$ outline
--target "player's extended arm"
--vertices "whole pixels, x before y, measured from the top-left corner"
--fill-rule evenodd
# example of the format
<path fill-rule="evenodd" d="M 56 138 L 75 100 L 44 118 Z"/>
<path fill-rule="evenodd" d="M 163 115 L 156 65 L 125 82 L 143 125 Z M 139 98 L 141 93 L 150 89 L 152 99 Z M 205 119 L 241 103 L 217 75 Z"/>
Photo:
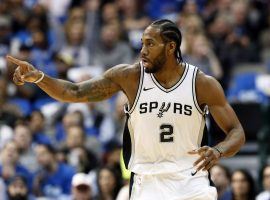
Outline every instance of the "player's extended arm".
<path fill-rule="evenodd" d="M 112 68 L 104 73 L 102 76 L 78 83 L 74 83 L 67 81 L 50 77 L 44 74 L 29 63 L 24 61 L 19 60 L 11 56 L 7 56 L 7 60 L 17 65 L 13 78 L 14 82 L 18 85 L 22 85 L 26 82 L 34 83 L 38 81 L 37 85 L 50 96 L 55 99 L 60 101 L 67 102 L 77 102 L 100 101 L 106 99 L 110 97 L 122 88 L 114 81 L 115 77 L 118 73 L 119 67 Z M 39 79 L 43 81 L 38 82 Z"/>
<path fill-rule="evenodd" d="M 229 157 L 234 155 L 238 152 L 245 141 L 245 136 L 244 131 L 241 124 L 238 119 L 234 111 L 227 101 L 224 94 L 223 90 L 218 81 L 211 77 L 205 75 L 201 73 L 198 75 L 196 87 L 197 95 L 200 105 L 208 105 L 210 112 L 218 126 L 225 132 L 226 136 L 225 140 L 221 142 L 214 147 L 210 147 L 206 146 L 200 148 L 196 151 L 201 157 L 193 164 L 198 165 L 202 160 L 203 162 L 198 166 L 197 170 L 203 169 L 207 170 L 221 157 Z"/>

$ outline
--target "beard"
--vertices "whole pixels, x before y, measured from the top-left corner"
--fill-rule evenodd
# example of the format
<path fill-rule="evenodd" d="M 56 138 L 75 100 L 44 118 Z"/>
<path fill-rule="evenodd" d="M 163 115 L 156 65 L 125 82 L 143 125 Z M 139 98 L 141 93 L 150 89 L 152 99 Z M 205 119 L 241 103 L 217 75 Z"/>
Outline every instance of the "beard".
<path fill-rule="evenodd" d="M 27 195 L 19 194 L 18 194 L 11 196 L 9 194 L 9 200 L 28 200 L 28 199 Z"/>
<path fill-rule="evenodd" d="M 145 72 L 148 73 L 155 73 L 157 72 L 162 68 L 166 61 L 165 48 L 166 47 L 164 47 L 161 52 L 154 60 L 152 63 L 152 67 L 150 68 L 145 68 Z"/>

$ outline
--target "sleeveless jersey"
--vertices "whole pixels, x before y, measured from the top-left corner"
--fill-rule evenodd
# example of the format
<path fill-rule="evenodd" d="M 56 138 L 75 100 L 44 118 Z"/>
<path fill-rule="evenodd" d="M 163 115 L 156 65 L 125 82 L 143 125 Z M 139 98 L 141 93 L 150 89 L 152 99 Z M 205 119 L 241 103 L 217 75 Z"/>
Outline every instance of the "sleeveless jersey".
<path fill-rule="evenodd" d="M 153 174 L 170 173 L 192 168 L 193 164 L 199 156 L 186 153 L 201 146 L 202 137 L 205 124 L 205 117 L 204 113 L 200 108 L 197 102 L 195 86 L 195 81 L 198 68 L 189 64 L 185 63 L 185 67 L 183 75 L 175 85 L 168 89 L 164 88 L 158 81 L 153 74 L 145 72 L 141 62 L 140 64 L 141 70 L 140 81 L 135 100 L 131 109 L 126 109 L 127 117 L 126 125 L 123 137 L 123 156 L 126 167 L 133 172 L 139 174 Z"/>

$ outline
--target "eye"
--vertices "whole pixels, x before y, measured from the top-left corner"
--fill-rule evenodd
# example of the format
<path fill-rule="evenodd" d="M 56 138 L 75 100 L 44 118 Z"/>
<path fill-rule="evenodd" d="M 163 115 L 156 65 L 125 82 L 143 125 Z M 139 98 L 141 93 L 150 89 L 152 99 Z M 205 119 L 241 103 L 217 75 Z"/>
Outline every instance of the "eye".
<path fill-rule="evenodd" d="M 151 47 L 155 46 L 154 45 L 154 43 L 152 42 L 148 42 L 148 46 Z"/>

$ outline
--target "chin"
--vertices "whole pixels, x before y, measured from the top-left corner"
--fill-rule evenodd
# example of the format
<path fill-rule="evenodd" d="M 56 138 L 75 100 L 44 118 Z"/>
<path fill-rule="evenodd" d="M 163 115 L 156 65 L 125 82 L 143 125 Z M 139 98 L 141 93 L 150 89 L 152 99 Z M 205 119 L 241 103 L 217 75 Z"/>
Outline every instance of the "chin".
<path fill-rule="evenodd" d="M 145 72 L 148 73 L 153 73 L 151 68 L 144 68 Z"/>
<path fill-rule="evenodd" d="M 159 67 L 155 67 L 151 66 L 153 67 L 148 67 L 146 68 L 145 66 L 145 72 L 148 73 L 154 73 L 158 72 L 160 68 Z"/>

